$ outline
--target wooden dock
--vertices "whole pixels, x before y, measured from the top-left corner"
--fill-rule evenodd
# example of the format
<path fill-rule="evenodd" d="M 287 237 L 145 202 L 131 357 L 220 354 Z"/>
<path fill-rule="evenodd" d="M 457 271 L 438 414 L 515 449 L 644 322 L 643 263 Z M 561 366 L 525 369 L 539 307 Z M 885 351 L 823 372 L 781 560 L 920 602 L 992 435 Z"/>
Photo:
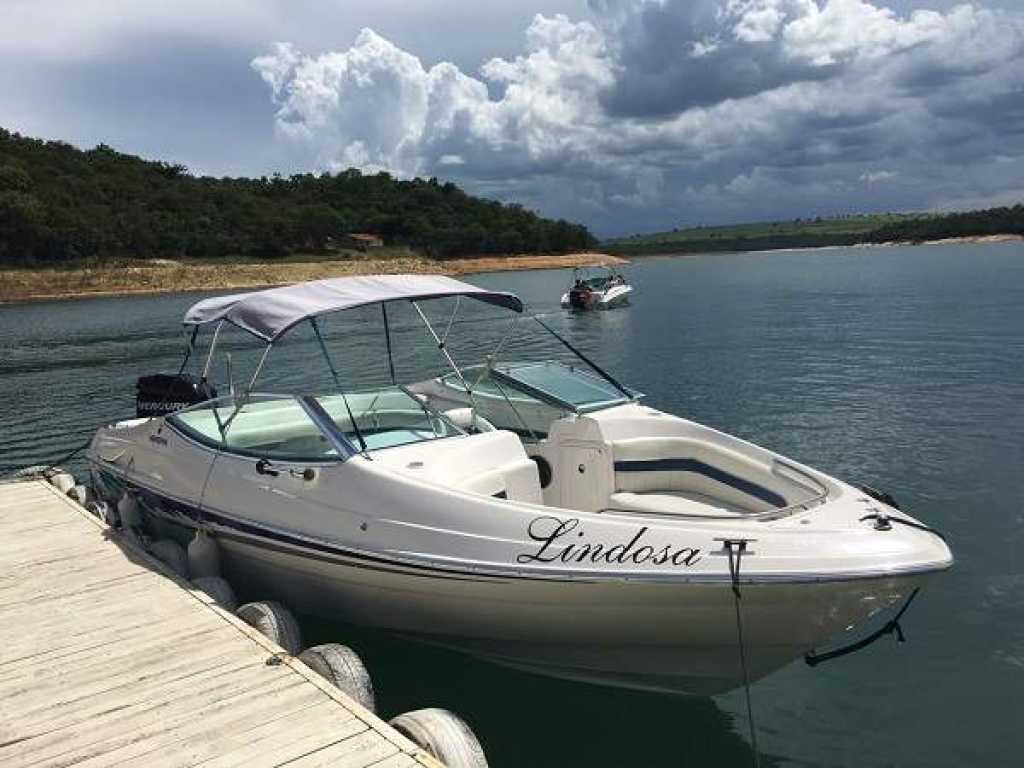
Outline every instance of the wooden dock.
<path fill-rule="evenodd" d="M 0 484 L 0 766 L 19 766 L 265 766 L 329 766 L 391 768 L 422 766 L 442 768 L 439 762 L 264 637 L 169 572 L 164 566 L 45 482 Z"/>

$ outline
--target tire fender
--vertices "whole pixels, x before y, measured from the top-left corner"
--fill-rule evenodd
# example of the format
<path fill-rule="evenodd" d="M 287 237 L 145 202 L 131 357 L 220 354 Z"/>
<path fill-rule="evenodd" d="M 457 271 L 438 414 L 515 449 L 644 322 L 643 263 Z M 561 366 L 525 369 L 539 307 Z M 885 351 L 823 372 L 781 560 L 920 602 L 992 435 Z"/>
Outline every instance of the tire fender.
<path fill-rule="evenodd" d="M 332 643 L 312 647 L 299 654 L 299 659 L 337 688 L 348 695 L 371 712 L 375 712 L 375 699 L 373 685 L 367 669 L 356 652 L 347 646 Z"/>
<path fill-rule="evenodd" d="M 438 708 L 428 708 L 405 713 L 392 719 L 390 725 L 427 752 L 450 768 L 487 768 L 487 763 L 482 747 L 470 728 L 463 720 L 450 711 Z"/>
<path fill-rule="evenodd" d="M 92 494 L 89 488 L 80 484 L 75 484 L 67 493 L 68 496 L 81 506 L 85 506 L 93 499 Z"/>
<path fill-rule="evenodd" d="M 301 632 L 298 624 L 292 613 L 280 603 L 275 601 L 262 601 L 244 604 L 235 611 L 237 616 L 293 656 L 297 656 L 301 650 Z"/>
<path fill-rule="evenodd" d="M 54 474 L 50 477 L 51 484 L 59 491 L 63 494 L 67 494 L 76 484 L 75 478 L 70 473 L 61 471 Z"/>
<path fill-rule="evenodd" d="M 116 528 L 119 524 L 117 517 L 116 511 L 110 504 L 105 501 L 94 500 L 87 504 L 87 510 L 109 526 Z"/>

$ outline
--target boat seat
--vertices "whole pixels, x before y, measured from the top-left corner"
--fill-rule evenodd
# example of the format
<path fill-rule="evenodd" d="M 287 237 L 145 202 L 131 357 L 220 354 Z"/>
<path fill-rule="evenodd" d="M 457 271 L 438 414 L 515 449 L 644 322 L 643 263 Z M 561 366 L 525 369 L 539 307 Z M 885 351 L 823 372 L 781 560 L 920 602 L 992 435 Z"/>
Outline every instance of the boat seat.
<path fill-rule="evenodd" d="M 772 476 L 769 467 L 726 447 L 688 438 L 657 437 L 619 440 L 612 443 L 613 456 L 614 490 L 609 501 L 623 494 L 621 502 L 649 510 L 651 504 L 682 510 L 687 503 L 700 503 L 694 499 L 705 499 L 716 509 L 748 514 L 786 506 L 788 489 L 784 480 Z M 675 514 L 692 514 L 680 511 Z"/>
<path fill-rule="evenodd" d="M 721 500 L 686 492 L 662 491 L 658 492 L 615 492 L 609 498 L 609 509 L 619 511 L 653 514 L 687 516 L 730 516 L 741 517 L 748 514 L 747 510 L 726 503 Z"/>
<path fill-rule="evenodd" d="M 467 477 L 457 484 L 460 489 L 478 494 L 537 504 L 543 503 L 537 471 L 537 464 L 528 458 L 522 460 L 509 462 L 492 471 L 475 474 Z"/>
<path fill-rule="evenodd" d="M 538 504 L 543 502 L 537 466 L 526 454 L 520 441 L 514 433 L 495 430 L 446 439 L 410 444 L 375 454 L 375 461 L 394 470 L 458 490 L 485 496 Z"/>

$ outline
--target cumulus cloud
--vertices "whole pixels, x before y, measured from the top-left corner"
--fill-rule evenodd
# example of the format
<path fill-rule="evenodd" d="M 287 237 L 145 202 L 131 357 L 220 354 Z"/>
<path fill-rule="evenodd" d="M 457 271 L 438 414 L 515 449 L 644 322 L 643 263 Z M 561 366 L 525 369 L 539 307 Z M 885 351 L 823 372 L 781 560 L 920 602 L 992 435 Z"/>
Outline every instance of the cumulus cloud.
<path fill-rule="evenodd" d="M 493 99 L 485 81 L 467 75 L 446 61 L 426 69 L 420 60 L 369 29 L 362 30 L 349 50 L 312 57 L 300 56 L 289 43 L 277 43 L 271 53 L 253 60 L 252 66 L 269 85 L 278 106 L 277 126 L 284 135 L 315 144 L 325 164 L 335 168 L 349 165 L 392 170 L 404 175 L 427 172 L 435 166 L 473 164 L 480 175 L 547 162 L 564 164 L 585 148 L 590 125 L 601 117 L 593 108 L 598 90 L 612 85 L 611 65 L 601 34 L 588 23 L 573 24 L 564 16 L 536 17 L 526 32 L 526 52 L 512 60 L 494 58 L 482 66 L 483 77 L 503 94 Z"/>
<path fill-rule="evenodd" d="M 311 56 L 281 42 L 251 64 L 271 89 L 279 135 L 308 148 L 320 165 L 454 177 L 475 190 L 530 203 L 550 213 L 579 217 L 607 231 L 609 221 L 655 226 L 702 218 L 783 214 L 803 205 L 819 212 L 824 200 L 836 210 L 870 207 L 928 207 L 936 196 L 952 197 L 953 185 L 974 185 L 958 196 L 991 196 L 1024 168 L 1024 102 L 1020 74 L 1024 58 L 1024 15 L 963 4 L 945 12 L 924 9 L 901 15 L 866 0 L 589 0 L 589 19 L 537 15 L 526 30 L 520 56 L 490 59 L 474 74 L 445 61 L 431 65 L 367 28 L 347 50 Z"/>
<path fill-rule="evenodd" d="M 899 174 L 892 171 L 881 170 L 879 171 L 866 171 L 860 176 L 860 180 L 869 184 L 873 184 L 888 181 L 896 178 Z"/>

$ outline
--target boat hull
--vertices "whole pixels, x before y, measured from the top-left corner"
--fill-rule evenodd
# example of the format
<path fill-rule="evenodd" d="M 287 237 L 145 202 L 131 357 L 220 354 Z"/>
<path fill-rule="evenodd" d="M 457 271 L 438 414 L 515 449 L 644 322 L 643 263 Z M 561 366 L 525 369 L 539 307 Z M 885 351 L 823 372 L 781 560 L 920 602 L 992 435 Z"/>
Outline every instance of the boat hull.
<path fill-rule="evenodd" d="M 279 599 L 300 613 L 388 631 L 534 673 L 610 686 L 711 696 L 742 685 L 734 597 L 730 582 L 640 582 L 623 579 L 574 580 L 495 576 L 465 572 L 422 569 L 303 548 L 225 530 L 216 531 L 228 577 L 249 597 Z M 742 584 L 741 603 L 749 680 L 753 682 L 841 635 L 847 628 L 904 601 L 926 576 L 920 574 L 878 578 Z M 193 530 L 180 518 L 150 518 L 151 529 L 186 543 Z"/>
<path fill-rule="evenodd" d="M 320 560 L 234 541 L 224 543 L 231 569 L 247 583 L 305 613 L 388 630 L 532 672 L 607 685 L 713 696 L 742 684 L 733 591 L 730 584 L 595 582 L 457 577 L 405 573 Z M 923 581 L 921 575 L 866 580 L 742 585 L 741 604 L 750 680 L 764 677 L 883 609 L 901 603 Z"/>
<path fill-rule="evenodd" d="M 606 291 L 594 291 L 585 293 L 573 290 L 563 294 L 561 301 L 563 307 L 579 311 L 612 309 L 628 305 L 633 287 L 626 285 L 614 287 Z"/>

